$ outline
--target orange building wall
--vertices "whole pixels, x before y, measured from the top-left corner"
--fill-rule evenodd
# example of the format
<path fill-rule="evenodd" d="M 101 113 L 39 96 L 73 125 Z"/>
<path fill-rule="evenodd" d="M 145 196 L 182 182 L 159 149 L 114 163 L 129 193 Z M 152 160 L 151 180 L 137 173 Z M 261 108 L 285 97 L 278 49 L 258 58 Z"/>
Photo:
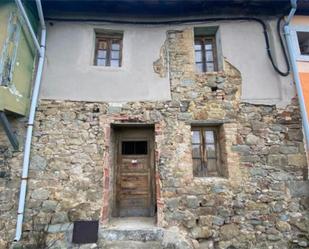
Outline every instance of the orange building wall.
<path fill-rule="evenodd" d="M 303 93 L 306 105 L 307 116 L 308 114 L 309 116 L 309 62 L 307 61 L 303 61 L 299 59 L 297 59 L 298 72 L 300 77 L 302 88 Z M 309 16 L 295 16 L 292 21 L 292 27 L 293 25 L 298 26 L 308 26 L 309 28 Z"/>
<path fill-rule="evenodd" d="M 302 86 L 303 94 L 305 99 L 307 114 L 309 114 L 309 71 L 308 73 L 302 72 L 299 73 Z"/>
<path fill-rule="evenodd" d="M 294 16 L 292 20 L 292 25 L 309 25 L 309 16 L 305 15 L 306 16 L 302 15 L 296 15 L 298 16 Z"/>

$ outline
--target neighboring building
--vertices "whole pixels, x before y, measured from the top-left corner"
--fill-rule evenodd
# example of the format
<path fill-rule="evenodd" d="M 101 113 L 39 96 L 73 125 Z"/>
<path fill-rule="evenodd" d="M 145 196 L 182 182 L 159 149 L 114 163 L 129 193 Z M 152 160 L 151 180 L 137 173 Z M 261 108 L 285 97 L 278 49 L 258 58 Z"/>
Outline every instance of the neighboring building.
<path fill-rule="evenodd" d="M 283 15 L 289 15 L 290 1 L 239 0 L 223 1 L 91 1 L 42 1 L 47 30 L 46 52 L 40 99 L 37 109 L 31 150 L 30 171 L 22 240 L 17 244 L 13 243 L 23 151 L 13 151 L 4 132 L 0 131 L 0 190 L 0 246 L 18 248 L 22 244 L 34 243 L 33 229 L 49 223 L 47 239 L 55 242 L 52 248 L 79 248 L 79 243 L 72 244 L 72 226 L 74 222 L 73 242 L 90 242 L 99 220 L 99 239 L 97 244 L 84 245 L 80 248 L 105 248 L 111 244 L 130 248 L 131 244 L 145 248 L 259 249 L 274 248 L 309 248 L 309 214 L 308 167 L 299 106 L 292 73 L 286 72 L 287 66 L 277 30 L 278 19 Z M 23 120 L 15 119 L 11 120 L 19 136 L 25 133 Z M 306 55 L 307 35 L 302 33 L 298 35 L 301 52 Z M 291 26 L 296 28 L 306 18 L 295 16 Z M 304 92 L 308 75 L 301 74 Z M 146 228 L 139 218 L 125 219 L 127 217 L 146 217 Z M 29 91 L 31 73 L 25 77 Z M 126 226 L 115 225 L 115 221 L 130 223 Z M 19 108 L 25 108 L 21 114 L 25 115 L 26 104 L 20 103 Z M 299 64 L 300 72 L 307 65 Z M 7 9 L 0 6 L 0 14 Z M 139 244 L 133 240 L 147 241 Z"/>
<path fill-rule="evenodd" d="M 10 122 L 8 120 L 7 115 L 12 116 L 25 116 L 28 114 L 28 110 L 31 93 L 31 87 L 33 78 L 36 55 L 36 52 L 28 31 L 21 16 L 18 12 L 17 6 L 14 2 L 7 0 L 0 1 L 0 87 L 0 122 L 4 124 L 7 134 L 15 149 L 18 149 L 18 139 L 12 131 Z M 37 27 L 37 20 L 29 10 L 29 17 L 34 27 Z"/>
<path fill-rule="evenodd" d="M 306 101 L 306 105 L 307 113 L 309 113 L 309 57 L 309 49 L 308 51 L 309 45 L 308 43 L 309 39 L 309 17 L 306 15 L 298 15 L 293 18 L 292 23 L 292 36 L 294 43 L 295 53 L 297 61 L 298 68 L 303 90 L 304 96 Z"/>

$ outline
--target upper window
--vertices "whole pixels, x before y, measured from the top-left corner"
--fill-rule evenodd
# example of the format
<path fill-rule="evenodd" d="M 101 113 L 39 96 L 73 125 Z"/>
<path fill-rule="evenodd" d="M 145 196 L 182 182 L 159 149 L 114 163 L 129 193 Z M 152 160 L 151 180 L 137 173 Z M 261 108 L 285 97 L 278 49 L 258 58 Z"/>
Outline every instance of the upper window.
<path fill-rule="evenodd" d="M 222 54 L 220 48 L 221 48 L 220 43 L 219 28 L 216 26 L 209 26 L 205 27 L 194 27 L 194 43 L 195 59 L 196 71 L 200 73 L 203 72 L 210 72 L 219 71 L 219 69 L 222 69 L 222 63 L 220 59 Z"/>
<path fill-rule="evenodd" d="M 219 131 L 217 127 L 193 127 L 191 132 L 192 136 L 192 148 L 193 170 L 193 175 L 196 177 L 219 176 L 220 158 L 219 146 L 218 137 L 218 133 Z"/>
<path fill-rule="evenodd" d="M 217 67 L 216 42 L 215 36 L 195 36 L 195 60 L 196 68 L 198 72 L 212 72 L 217 71 Z"/>
<path fill-rule="evenodd" d="M 306 26 L 296 25 L 292 27 L 292 37 L 294 45 L 296 57 L 297 60 L 305 61 L 309 61 L 309 26 Z"/>
<path fill-rule="evenodd" d="M 297 36 L 300 52 L 301 55 L 307 55 L 308 57 L 309 53 L 309 32 L 297 32 Z"/>
<path fill-rule="evenodd" d="M 116 32 L 117 33 L 107 32 L 96 32 L 96 36 L 95 57 L 94 64 L 98 66 L 115 67 L 121 67 L 122 61 L 122 40 L 123 36 L 122 33 Z"/>

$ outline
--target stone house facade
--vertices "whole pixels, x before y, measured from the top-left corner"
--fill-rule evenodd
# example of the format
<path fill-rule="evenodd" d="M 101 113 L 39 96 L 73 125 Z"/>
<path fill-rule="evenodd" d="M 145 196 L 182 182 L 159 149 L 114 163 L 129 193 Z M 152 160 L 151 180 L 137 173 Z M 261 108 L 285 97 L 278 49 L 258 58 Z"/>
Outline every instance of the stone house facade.
<path fill-rule="evenodd" d="M 291 78 L 283 79 L 274 72 L 263 50 L 257 52 L 256 60 L 245 62 L 251 64 L 249 68 L 242 64 L 241 59 L 230 58 L 225 34 L 231 31 L 227 24 L 217 23 L 166 27 L 159 31 L 161 43 L 155 43 L 157 58 L 150 57 L 152 51 L 137 55 L 136 60 L 145 57 L 140 66 L 136 64 L 129 51 L 133 47 L 126 35 L 136 32 L 149 32 L 150 39 L 156 39 L 151 26 L 142 31 L 133 25 L 123 33 L 122 63 L 120 68 L 91 72 L 99 67 L 81 68 L 74 79 L 73 59 L 81 63 L 80 55 L 71 56 L 77 52 L 84 53 L 72 44 L 72 51 L 62 54 L 70 47 L 59 37 L 70 30 L 84 32 L 78 28 L 86 26 L 96 33 L 122 29 L 98 24 L 94 28 L 84 23 L 73 24 L 69 22 L 53 20 L 51 16 L 47 52 L 41 97 L 36 113 L 29 174 L 23 240 L 18 244 L 11 244 L 14 234 L 19 187 L 19 181 L 23 151 L 12 151 L 4 132 L 0 130 L 1 195 L 0 200 L 0 248 L 19 246 L 32 242 L 33 218 L 38 225 L 48 225 L 48 240 L 57 239 L 52 248 L 72 248 L 71 224 L 77 221 L 99 221 L 102 230 L 116 217 L 141 216 L 152 217 L 156 227 L 180 234 L 184 244 L 176 244 L 166 248 L 261 248 L 305 248 L 309 247 L 308 184 L 307 178 L 308 167 L 302 130 L 299 106 Z M 207 38 L 213 27 L 220 28 L 220 37 L 216 36 L 216 69 L 204 72 L 197 71 L 198 55 L 196 34 L 205 28 Z M 130 62 L 138 68 L 142 86 L 120 76 L 122 84 L 129 84 L 130 89 L 118 84 L 117 77 L 103 75 L 124 73 L 130 69 Z M 100 101 L 100 86 L 89 78 L 89 87 L 93 92 L 83 89 L 85 73 L 89 77 L 100 75 L 105 81 L 101 84 L 115 84 L 105 90 Z M 11 118 L 12 125 L 22 139 L 25 134 L 25 118 Z M 268 80 L 269 89 L 262 89 L 265 82 L 252 86 L 253 93 L 247 79 L 254 76 Z M 242 23 L 230 21 L 240 29 L 251 29 L 253 24 L 249 21 Z M 107 56 L 100 59 L 94 38 L 92 54 L 98 60 L 108 60 Z M 253 72 L 249 69 L 261 62 L 265 67 L 265 71 Z M 254 44 L 255 37 L 248 35 L 248 40 L 239 45 L 245 49 L 245 43 Z M 95 246 L 84 244 L 85 248 L 105 248 L 100 240 Z M 65 79 L 61 68 L 62 63 L 68 64 Z M 144 67 L 152 72 L 143 79 Z M 113 58 L 110 54 L 109 63 L 104 66 L 110 68 Z M 275 18 L 266 20 L 271 27 Z M 275 43 L 276 51 L 280 50 L 279 44 Z M 154 88 L 157 80 L 159 91 Z M 58 52 L 54 48 L 63 45 Z M 277 59 L 281 64 L 279 52 Z"/>

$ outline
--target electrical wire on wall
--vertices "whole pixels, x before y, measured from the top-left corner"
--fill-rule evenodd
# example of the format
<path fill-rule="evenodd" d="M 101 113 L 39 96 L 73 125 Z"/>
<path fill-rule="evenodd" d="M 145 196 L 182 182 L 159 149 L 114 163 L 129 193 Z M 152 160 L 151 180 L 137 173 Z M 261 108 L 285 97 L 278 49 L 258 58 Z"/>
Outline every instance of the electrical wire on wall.
<path fill-rule="evenodd" d="M 290 66 L 288 56 L 286 52 L 285 46 L 283 40 L 281 33 L 281 23 L 284 19 L 284 16 L 283 16 L 279 18 L 277 22 L 277 31 L 279 38 L 280 43 L 283 53 L 286 64 L 287 69 L 286 72 L 282 72 L 282 70 L 280 74 L 283 76 L 288 76 L 290 73 Z M 278 71 L 280 71 L 279 68 Z"/>
<path fill-rule="evenodd" d="M 281 32 L 281 22 L 284 17 L 280 17 L 277 22 L 277 30 L 279 38 L 281 48 L 283 53 L 286 66 L 286 71 L 280 70 L 278 66 L 275 62 L 271 51 L 268 32 L 266 23 L 261 19 L 254 17 L 220 17 L 218 18 L 204 18 L 196 19 L 176 20 L 154 21 L 133 21 L 119 20 L 97 19 L 83 19 L 61 18 L 46 18 L 47 21 L 57 21 L 80 22 L 100 22 L 118 24 L 122 24 L 145 25 L 176 25 L 190 23 L 202 23 L 206 22 L 227 21 L 253 21 L 258 23 L 262 26 L 263 30 L 264 38 L 266 46 L 267 55 L 275 71 L 280 75 L 284 77 L 288 76 L 290 73 L 290 67 L 288 58 L 282 37 Z"/>

